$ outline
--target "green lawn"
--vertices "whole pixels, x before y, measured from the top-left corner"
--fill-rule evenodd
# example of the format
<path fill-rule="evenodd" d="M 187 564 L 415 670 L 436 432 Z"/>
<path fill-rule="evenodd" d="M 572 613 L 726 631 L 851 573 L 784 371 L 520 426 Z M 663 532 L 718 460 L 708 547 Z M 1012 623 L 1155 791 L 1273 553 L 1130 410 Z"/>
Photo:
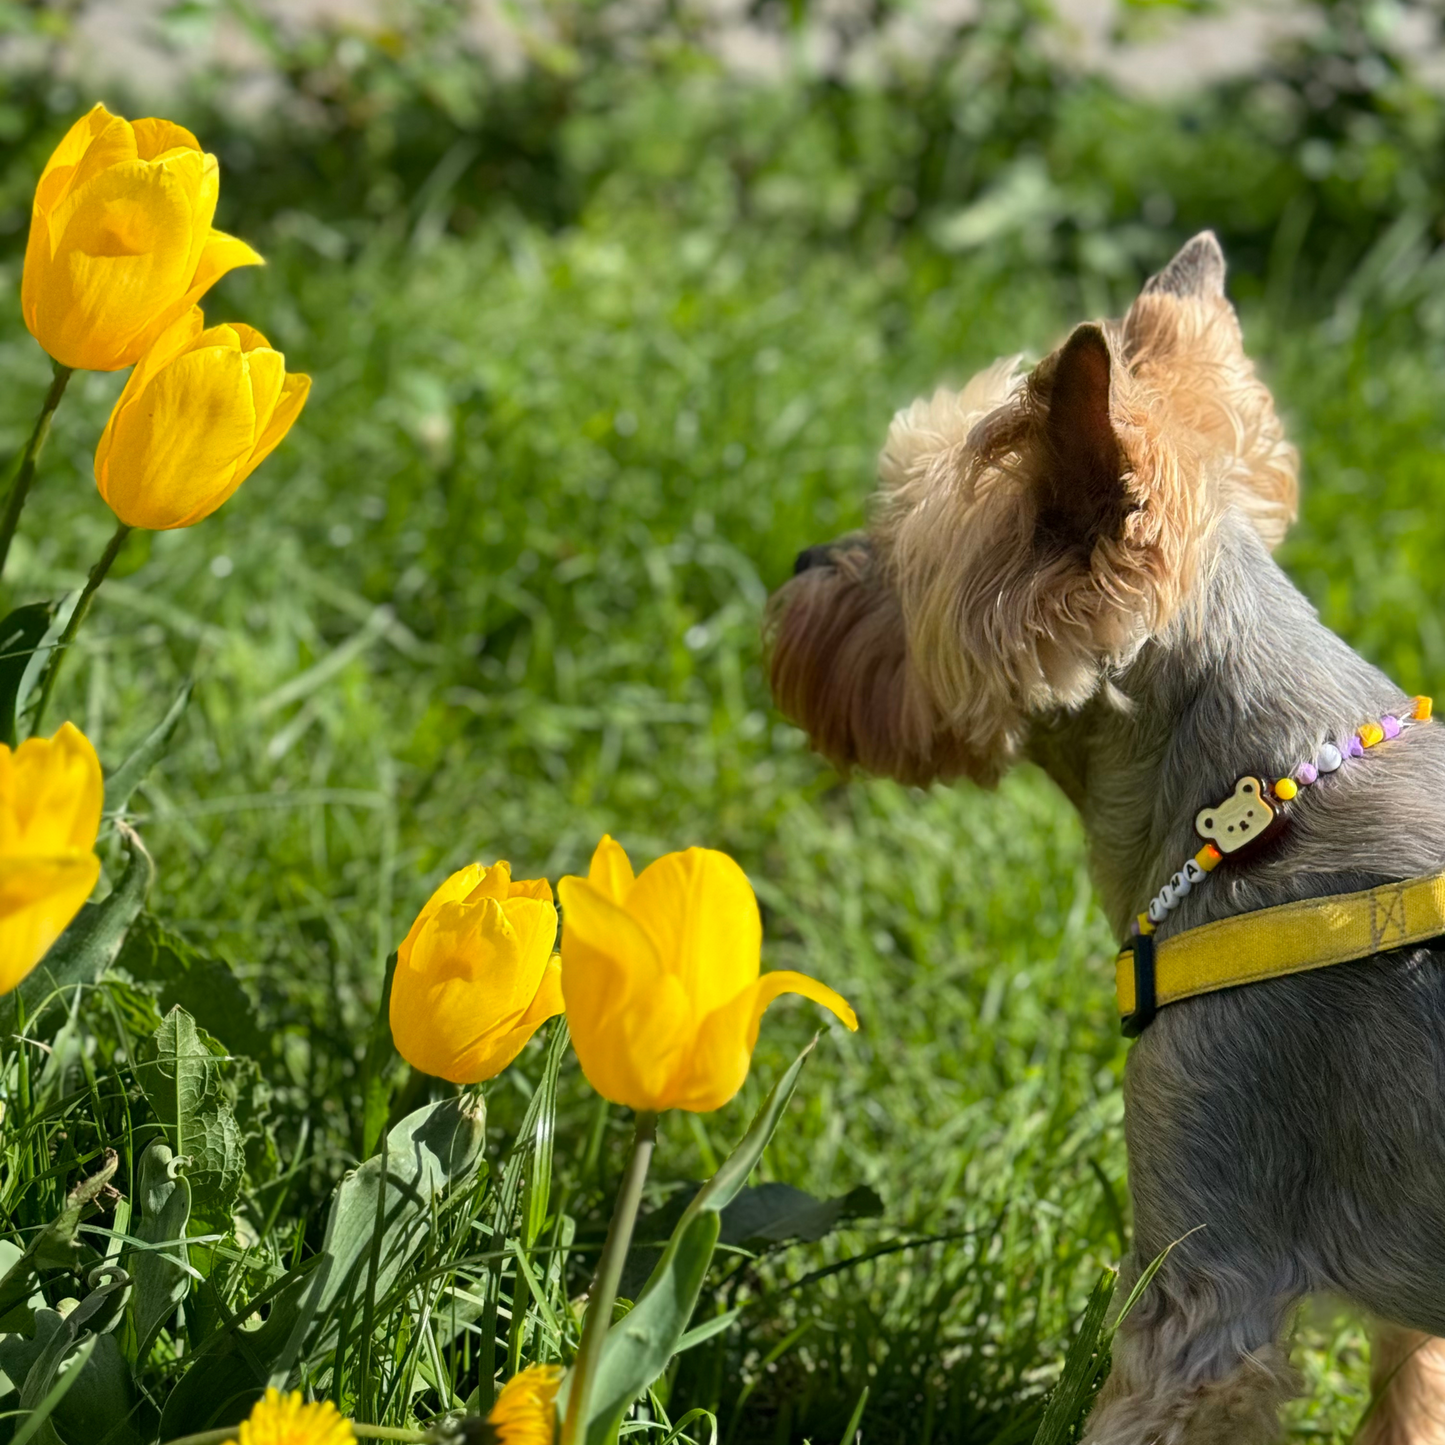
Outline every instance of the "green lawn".
<path fill-rule="evenodd" d="M 765 964 L 817 974 L 857 1005 L 860 1033 L 828 1027 L 761 1173 L 824 1196 L 871 1185 L 883 1213 L 752 1267 L 723 1263 L 726 1301 L 748 1306 L 734 1328 L 684 1358 L 660 1396 L 673 1419 L 696 1405 L 718 1410 L 728 1442 L 837 1441 L 866 1384 L 866 1442 L 1028 1441 L 1088 1291 L 1125 1245 L 1127 1201 L 1108 935 L 1090 890 L 1084 837 L 1059 794 L 1028 768 L 991 794 L 839 781 L 771 709 L 760 661 L 761 608 L 799 547 L 858 524 L 889 415 L 916 394 L 1010 351 L 1042 352 L 1079 316 L 1117 309 L 1183 231 L 1129 220 L 1132 252 L 1090 265 L 1008 246 L 943 250 L 923 223 L 820 234 L 785 209 L 733 207 L 700 127 L 656 140 L 697 172 L 669 189 L 603 176 L 564 221 L 507 203 L 448 230 L 424 204 L 376 220 L 341 204 L 274 206 L 242 171 L 227 180 L 227 224 L 263 249 L 270 266 L 230 276 L 206 303 L 209 318 L 252 321 L 316 384 L 293 436 L 218 515 L 193 530 L 136 538 L 102 595 L 51 714 L 76 720 L 112 765 L 154 724 L 186 676 L 198 685 L 176 743 L 139 798 L 142 831 L 160 866 L 151 908 L 201 950 L 230 962 L 255 1006 L 254 1020 L 200 1019 L 227 1044 L 261 1051 L 280 1157 L 301 1162 L 275 1229 L 284 1249 L 314 1245 L 323 1200 L 361 1141 L 360 1066 L 388 955 L 439 878 L 467 861 L 508 857 L 521 877 L 580 871 L 603 830 L 641 859 L 698 842 L 730 850 L 750 873 L 765 908 Z M 1331 624 L 1411 689 L 1444 691 L 1441 350 L 1430 245 L 1401 232 L 1395 252 L 1356 268 L 1346 301 L 1292 280 L 1287 247 L 1241 246 L 1245 329 L 1305 453 L 1303 517 L 1282 558 Z M 91 483 L 90 451 L 122 378 L 82 374 L 70 388 L 6 582 L 15 601 L 77 585 L 112 524 Z M 665 1118 L 653 1190 L 709 1173 L 821 1015 L 797 1001 L 769 1014 L 748 1088 L 717 1116 Z M 628 1120 L 598 1107 L 571 1061 L 562 1070 L 556 1197 L 595 1235 L 620 1166 Z M 1359 1330 L 1323 1310 L 1304 1321 L 1305 1364 L 1320 1393 L 1291 1414 L 1297 1433 L 1343 1441 L 1365 1398 Z M 49 371 L 18 318 L 18 253 L 0 271 L 0 454 L 19 446 Z M 510 1139 L 540 1066 L 541 1040 L 488 1089 L 492 1149 Z M 1268 241 L 1280 218 L 1228 212 L 1218 226 Z M 427 1084 L 395 1073 L 397 1101 L 424 1099 Z"/>

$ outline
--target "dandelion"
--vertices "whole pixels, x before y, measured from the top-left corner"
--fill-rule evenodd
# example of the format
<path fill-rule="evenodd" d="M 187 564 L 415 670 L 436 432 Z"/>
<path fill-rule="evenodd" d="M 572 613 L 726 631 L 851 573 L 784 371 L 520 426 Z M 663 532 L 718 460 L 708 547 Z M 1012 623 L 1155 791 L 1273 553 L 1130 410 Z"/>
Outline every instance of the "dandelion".
<path fill-rule="evenodd" d="M 219 192 L 219 165 L 188 130 L 161 119 L 126 121 L 97 105 L 70 129 L 48 161 L 36 189 L 21 289 L 22 313 L 30 331 L 49 354 L 64 367 L 112 371 L 135 363 L 160 331 L 185 312 L 225 273 L 238 266 L 261 264 L 263 259 L 248 245 L 211 227 Z"/>
<path fill-rule="evenodd" d="M 286 435 L 306 401 L 311 378 L 286 372 L 284 356 L 270 347 L 262 333 L 239 323 L 206 328 L 199 306 L 190 308 L 161 334 L 133 372 L 113 410 L 95 453 L 95 476 L 100 493 L 124 526 L 163 530 L 193 525 L 219 508 Z"/>
<path fill-rule="evenodd" d="M 487 869 L 478 863 L 453 874 L 432 894 L 399 947 L 390 1003 L 390 1023 L 397 1050 L 420 1071 L 460 1083 L 474 1083 L 493 1077 L 509 1065 L 540 1025 L 563 1010 L 559 963 L 553 951 L 558 917 L 547 880 L 512 880 L 509 863 L 502 861 Z"/>
<path fill-rule="evenodd" d="M 561 949 L 562 986 L 574 1046 L 587 1080 L 604 1097 L 643 1113 L 675 1108 L 701 1112 L 718 1109 L 736 1094 L 748 1073 L 763 1011 L 782 993 L 801 994 L 830 1010 L 851 1030 L 858 1026 L 853 1010 L 838 993 L 804 974 L 787 971 L 760 974 L 761 926 L 755 894 L 740 866 L 724 853 L 697 847 L 661 857 L 636 877 L 624 849 L 605 836 L 594 853 L 588 877 L 564 877 L 557 888 L 566 914 Z"/>
<path fill-rule="evenodd" d="M 481 1437 L 486 1445 L 552 1445 L 556 1435 L 557 1419 L 556 1399 L 562 1376 L 560 1367 L 553 1365 L 534 1365 L 518 1373 L 504 1386 L 486 1420 Z"/>
<path fill-rule="evenodd" d="M 356 1438 L 350 1421 L 341 1416 L 332 1402 L 305 1403 L 300 1392 L 282 1393 L 271 1386 L 253 1408 L 249 1416 L 225 1445 L 352 1445 Z"/>
<path fill-rule="evenodd" d="M 0 993 L 12 990 L 34 969 L 94 890 L 101 864 L 94 851 L 103 805 L 103 780 L 99 761 L 89 740 L 68 721 L 49 739 L 32 737 L 13 750 L 0 743 Z"/>

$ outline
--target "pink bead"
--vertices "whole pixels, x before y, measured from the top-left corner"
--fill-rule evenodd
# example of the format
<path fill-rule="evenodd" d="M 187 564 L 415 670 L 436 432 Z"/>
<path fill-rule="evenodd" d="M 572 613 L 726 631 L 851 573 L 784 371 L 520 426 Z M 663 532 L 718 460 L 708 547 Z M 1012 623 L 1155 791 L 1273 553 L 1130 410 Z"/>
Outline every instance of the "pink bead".
<path fill-rule="evenodd" d="M 1347 756 L 1353 758 L 1363 757 L 1365 749 L 1361 739 L 1355 734 L 1351 734 L 1344 750 Z"/>
<path fill-rule="evenodd" d="M 1380 723 L 1386 739 L 1393 739 L 1399 736 L 1401 729 L 1399 719 L 1392 715 L 1381 716 Z"/>
<path fill-rule="evenodd" d="M 1318 778 L 1318 771 L 1316 765 L 1310 762 L 1304 762 L 1296 769 L 1294 776 L 1301 785 L 1308 786 L 1314 784 Z"/>

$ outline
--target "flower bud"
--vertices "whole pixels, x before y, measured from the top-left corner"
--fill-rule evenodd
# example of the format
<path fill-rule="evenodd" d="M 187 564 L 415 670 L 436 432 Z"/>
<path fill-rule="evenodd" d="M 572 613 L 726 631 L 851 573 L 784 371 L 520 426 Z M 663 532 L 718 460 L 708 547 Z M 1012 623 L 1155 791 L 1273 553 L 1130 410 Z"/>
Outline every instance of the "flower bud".
<path fill-rule="evenodd" d="M 189 131 L 163 120 L 147 119 L 130 123 L 97 105 L 71 128 L 48 161 L 36 189 L 21 290 L 22 312 L 30 332 L 55 360 L 68 367 L 110 371 L 134 364 L 160 332 L 192 306 L 223 274 L 237 266 L 262 264 L 262 259 L 250 246 L 211 227 L 219 190 L 218 164 Z"/>
<path fill-rule="evenodd" d="M 205 329 L 200 307 L 193 307 L 161 334 L 130 376 L 102 435 L 95 454 L 95 476 L 100 493 L 123 524 L 161 531 L 193 525 L 218 509 L 285 436 L 303 406 L 310 387 L 310 377 L 285 372 L 284 358 L 254 328 L 238 323 Z"/>
<path fill-rule="evenodd" d="M 390 1001 L 390 1021 L 394 1042 L 402 1057 L 423 1072 L 461 1084 L 489 1080 L 508 1066 L 540 1025 L 563 1010 L 559 966 L 553 950 L 557 926 L 557 912 L 547 880 L 512 881 L 507 861 L 488 868 L 476 863 L 452 875 L 432 895 L 399 948 Z"/>

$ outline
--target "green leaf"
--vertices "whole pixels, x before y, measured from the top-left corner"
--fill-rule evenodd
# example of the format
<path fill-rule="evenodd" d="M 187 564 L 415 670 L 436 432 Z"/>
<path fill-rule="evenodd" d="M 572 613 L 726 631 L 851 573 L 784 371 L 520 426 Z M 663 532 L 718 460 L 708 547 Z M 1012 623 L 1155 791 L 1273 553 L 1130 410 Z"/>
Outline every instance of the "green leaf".
<path fill-rule="evenodd" d="M 105 1265 L 111 1277 L 96 1286 L 62 1319 L 55 1311 L 41 1311 L 36 1316 L 37 1338 L 44 1341 L 20 1388 L 20 1409 L 33 1412 L 17 1431 L 15 1439 L 33 1437 L 50 1445 L 87 1445 L 107 1439 L 114 1426 L 130 1417 L 133 1396 L 122 1361 L 121 1406 L 119 1415 L 96 1416 L 95 1409 L 116 1403 L 114 1365 L 119 1358 L 118 1346 L 104 1331 L 116 1318 L 131 1281 L 125 1271 Z M 96 1353 L 102 1361 L 92 1376 L 89 1369 Z M 69 1406 L 69 1429 L 58 1434 L 56 1427 L 66 1423 Z M 103 1347 L 97 1343 L 102 1337 L 111 1343 Z"/>
<path fill-rule="evenodd" d="M 13 611 L 0 621 L 0 741 L 12 747 L 17 743 L 17 718 L 21 681 L 35 651 L 49 627 L 54 613 L 54 603 L 47 602 L 26 605 Z"/>
<path fill-rule="evenodd" d="M 53 1018 L 58 1022 L 61 1011 L 45 1007 L 61 989 L 95 983 L 118 955 L 128 930 L 142 908 L 154 875 L 154 864 L 135 833 L 126 831 L 130 855 L 127 867 L 111 893 L 99 903 L 87 903 L 33 971 L 21 983 L 15 993 L 32 1023 L 28 1027 L 32 1035 L 43 1036 L 46 1022 Z M 45 1014 L 43 1019 L 36 1019 L 37 1012 Z"/>
<path fill-rule="evenodd" d="M 192 1364 L 168 1396 L 162 1412 L 159 1439 L 170 1440 L 219 1427 L 238 1425 L 263 1393 L 271 1370 L 290 1347 L 311 1286 L 312 1261 L 305 1268 L 294 1272 L 269 1292 L 269 1314 L 260 1329 L 244 1330 L 239 1326 L 267 1301 L 263 1298 L 254 1299 L 240 1309 L 235 1319 L 224 1332 L 211 1338 L 192 1358 Z"/>
<path fill-rule="evenodd" d="M 222 1089 L 223 1048 L 199 1032 L 192 1017 L 178 1005 L 167 1014 L 154 1038 L 154 1057 L 138 1065 L 136 1074 L 177 1158 L 184 1161 L 194 1209 L 224 1222 L 239 1189 L 245 1162 L 240 1128 Z"/>
<path fill-rule="evenodd" d="M 108 814 L 119 813 L 125 809 L 136 789 L 155 764 L 164 754 L 190 699 L 193 683 L 188 679 L 162 720 L 123 763 L 105 779 L 104 811 Z"/>
<path fill-rule="evenodd" d="M 0 1279 L 0 1318 L 28 1302 L 41 1269 L 72 1268 L 79 1262 L 79 1245 L 76 1236 L 79 1223 L 95 1206 L 96 1201 L 106 1189 L 118 1166 L 118 1156 L 114 1150 L 105 1150 L 99 1170 L 70 1189 L 59 1216 L 32 1238 L 25 1250 Z"/>
<path fill-rule="evenodd" d="M 371 1030 L 361 1072 L 361 1088 L 363 1105 L 361 1157 L 368 1158 L 376 1151 L 390 1110 L 393 1084 L 393 1066 L 399 1057 L 395 1048 L 390 1027 L 390 997 L 398 955 L 394 951 L 387 959 L 381 997 Z"/>
<path fill-rule="evenodd" d="M 369 1159 L 337 1186 L 328 1216 L 319 1265 L 286 1352 L 271 1368 L 270 1383 L 282 1387 L 304 1342 L 312 1355 L 335 1347 L 340 1316 L 359 1314 L 366 1291 L 379 1299 L 400 1276 L 431 1230 L 434 1203 L 447 1193 L 470 1182 L 482 1160 L 485 1135 L 485 1109 L 480 1097 L 450 1098 L 411 1113 L 388 1133 L 384 1153 Z"/>
<path fill-rule="evenodd" d="M 1117 1278 L 1114 1270 L 1105 1270 L 1101 1275 L 1084 1310 L 1076 1336 L 1067 1354 L 1061 1376 L 1050 1397 L 1042 1419 L 1033 1439 L 1033 1445 L 1062 1445 L 1076 1438 L 1095 1393 L 1096 1386 L 1108 1356 L 1105 1321 Z"/>
<path fill-rule="evenodd" d="M 145 911 L 135 920 L 114 963 L 138 982 L 156 987 L 162 1014 L 179 1005 L 206 1031 L 224 1041 L 234 1052 L 264 1058 L 270 1051 L 270 1043 L 255 1024 L 253 1005 L 232 969 L 225 962 L 208 957 L 165 928 L 153 915 Z"/>
<path fill-rule="evenodd" d="M 81 1346 L 72 1368 L 57 1380 L 56 1376 L 62 1357 L 58 1357 L 51 1363 L 47 1357 L 46 1391 L 41 1399 L 29 1407 L 29 1412 L 19 1425 L 12 1439 L 12 1445 L 25 1445 L 33 1438 L 45 1445 L 59 1440 L 49 1422 L 50 1416 L 79 1378 L 79 1370 L 87 1361 L 96 1344 L 94 1338 Z M 27 1389 L 22 1392 L 22 1409 L 26 1408 L 24 1403 L 29 1393 L 27 1376 Z M 57 1326 L 57 1333 L 64 1335 L 63 1327 Z"/>
<path fill-rule="evenodd" d="M 13 708 L 14 724 L 17 736 L 25 730 L 21 720 L 29 710 L 32 699 L 38 698 L 41 683 L 54 661 L 56 647 L 80 599 L 83 589 L 77 588 L 67 594 L 57 603 L 46 604 L 50 610 L 49 622 L 26 661 L 17 684 Z"/>
<path fill-rule="evenodd" d="M 722 1211 L 737 1197 L 770 1140 L 793 1093 L 804 1064 L 817 1041 L 816 1035 L 773 1088 L 733 1153 L 688 1204 L 663 1255 L 630 1313 L 607 1333 L 592 1387 L 592 1402 L 585 1429 L 586 1445 L 604 1445 L 613 1438 L 627 1409 L 666 1368 L 688 1328 L 720 1232 Z"/>
<path fill-rule="evenodd" d="M 159 1331 L 188 1293 L 191 1278 L 186 1268 L 185 1245 L 177 1245 L 167 1251 L 130 1248 L 125 1259 L 134 1284 L 130 1307 L 137 1347 L 137 1368 L 144 1364 Z M 148 1244 L 184 1239 L 191 1214 L 191 1187 L 186 1177 L 175 1168 L 175 1155 L 167 1144 L 158 1140 L 149 1145 L 140 1158 L 138 1198 L 143 1215 L 133 1231 L 136 1238 Z"/>
<path fill-rule="evenodd" d="M 767 1250 L 792 1240 L 814 1243 L 850 1220 L 879 1217 L 883 1212 L 883 1201 L 869 1186 L 859 1186 L 842 1195 L 821 1201 L 803 1190 L 783 1183 L 771 1182 L 745 1188 L 723 1209 L 719 1243 L 756 1251 Z M 658 1260 L 668 1238 L 697 1191 L 680 1190 L 658 1209 L 639 1220 L 618 1289 L 623 1298 L 634 1298 Z"/>

